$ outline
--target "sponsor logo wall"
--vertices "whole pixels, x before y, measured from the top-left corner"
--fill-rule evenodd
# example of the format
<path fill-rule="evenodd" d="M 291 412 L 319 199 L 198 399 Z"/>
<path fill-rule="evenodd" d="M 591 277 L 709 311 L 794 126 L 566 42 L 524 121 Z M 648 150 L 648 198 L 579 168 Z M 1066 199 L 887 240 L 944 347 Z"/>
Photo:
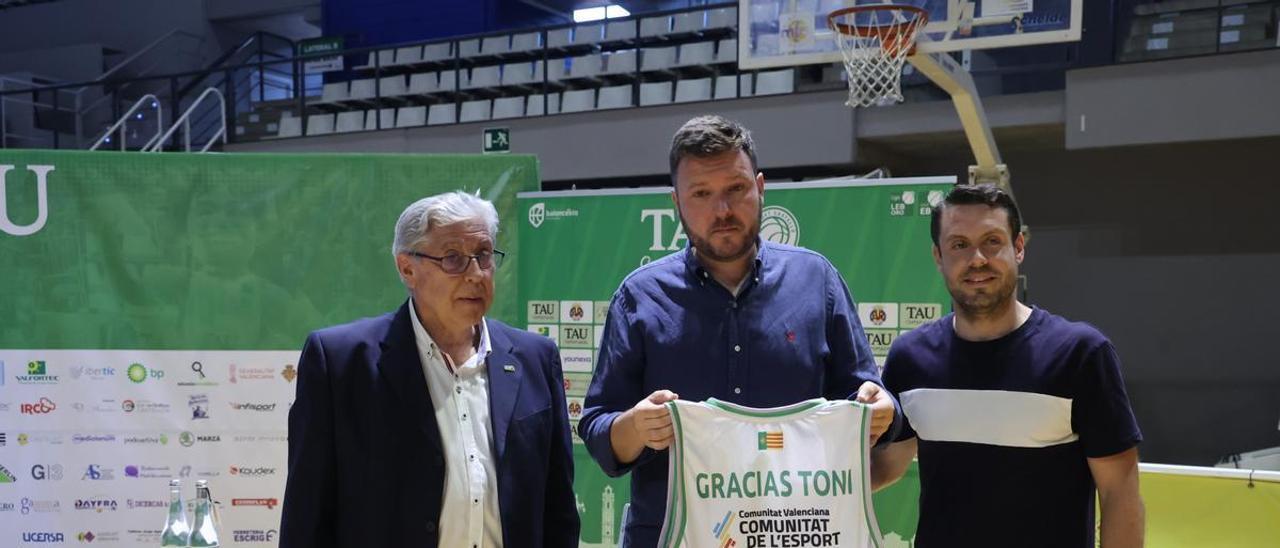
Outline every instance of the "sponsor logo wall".
<path fill-rule="evenodd" d="M 184 499 L 193 497 L 195 479 L 207 479 L 220 506 L 224 546 L 273 546 L 277 541 L 287 450 L 287 414 L 294 395 L 297 351 L 120 351 L 0 350 L 7 376 L 0 388 L 0 401 L 14 402 L 0 417 L 0 546 L 87 543 L 124 546 L 156 544 L 167 513 L 168 481 L 176 477 L 184 480 Z"/>
<path fill-rule="evenodd" d="M 0 547 L 97 544 L 135 547 L 157 545 L 168 505 L 167 479 L 181 477 L 189 500 L 196 479 L 208 479 L 220 509 L 223 546 L 271 546 L 276 543 L 287 464 L 287 417 L 299 373 L 296 359 L 308 331 L 392 310 L 405 301 L 405 292 L 385 254 L 393 223 L 405 206 L 428 195 L 459 189 L 491 199 L 506 227 L 523 223 L 514 210 L 517 192 L 539 188 L 537 160 L 531 155 L 298 155 L 274 154 L 145 155 L 104 152 L 0 149 L 0 257 L 6 258 L 0 294 L 7 320 L 0 332 Z M 516 230 L 502 230 L 496 244 L 510 254 L 495 279 L 499 288 L 489 315 L 514 324 L 520 316 L 515 289 L 520 257 Z M 553 209 L 547 213 L 553 225 L 569 213 Z"/>

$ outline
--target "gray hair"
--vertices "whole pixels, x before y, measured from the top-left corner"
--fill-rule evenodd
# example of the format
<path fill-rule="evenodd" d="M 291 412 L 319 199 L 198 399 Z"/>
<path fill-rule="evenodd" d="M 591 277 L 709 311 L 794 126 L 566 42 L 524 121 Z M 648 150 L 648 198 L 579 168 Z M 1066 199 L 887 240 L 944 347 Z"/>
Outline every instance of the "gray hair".
<path fill-rule="evenodd" d="M 481 220 L 485 225 L 490 237 L 496 240 L 499 224 L 498 216 L 495 208 L 491 202 L 475 195 L 459 191 L 454 191 L 423 198 L 413 203 L 404 210 L 396 223 L 392 251 L 393 256 L 414 251 L 427 241 L 432 230 L 444 226 L 475 219 Z"/>

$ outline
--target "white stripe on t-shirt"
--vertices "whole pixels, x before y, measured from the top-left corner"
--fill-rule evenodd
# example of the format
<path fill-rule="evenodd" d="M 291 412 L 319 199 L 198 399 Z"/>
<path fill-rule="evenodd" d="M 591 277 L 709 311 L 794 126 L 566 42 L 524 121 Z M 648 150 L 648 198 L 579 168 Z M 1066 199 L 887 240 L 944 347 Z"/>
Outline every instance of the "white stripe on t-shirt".
<path fill-rule="evenodd" d="M 921 440 L 975 443 L 1010 447 L 1041 448 L 1073 442 L 1079 438 L 1071 426 L 1072 400 L 1038 393 L 991 390 L 914 389 L 901 393 L 900 399 L 907 417 Z"/>

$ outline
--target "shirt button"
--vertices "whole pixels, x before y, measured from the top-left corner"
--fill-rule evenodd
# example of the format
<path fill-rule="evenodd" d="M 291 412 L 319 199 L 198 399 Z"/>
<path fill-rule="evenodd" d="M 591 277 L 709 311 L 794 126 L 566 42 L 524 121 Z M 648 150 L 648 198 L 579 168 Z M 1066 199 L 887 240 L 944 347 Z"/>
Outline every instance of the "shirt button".
<path fill-rule="evenodd" d="M 738 307 L 738 303 L 736 301 L 732 301 L 734 302 L 731 302 L 731 308 L 737 309 L 736 308 Z"/>
<path fill-rule="evenodd" d="M 473 454 L 471 455 L 469 455 L 469 459 L 473 461 L 475 460 L 475 455 Z"/>
<path fill-rule="evenodd" d="M 467 419 L 467 415 L 464 413 L 463 415 L 462 413 L 461 419 L 465 421 Z"/>
<path fill-rule="evenodd" d="M 734 351 L 736 352 L 740 352 L 741 350 L 741 349 L 740 345 L 735 345 L 734 347 Z"/>
<path fill-rule="evenodd" d="M 473 499 L 473 505 L 478 505 L 478 499 Z"/>
<path fill-rule="evenodd" d="M 457 394 L 461 394 L 462 392 L 462 388 L 461 386 L 457 386 L 456 388 L 455 386 L 455 391 Z"/>
<path fill-rule="evenodd" d="M 735 387 L 734 389 L 734 393 L 736 394 L 740 394 L 741 392 L 741 388 L 739 387 Z"/>

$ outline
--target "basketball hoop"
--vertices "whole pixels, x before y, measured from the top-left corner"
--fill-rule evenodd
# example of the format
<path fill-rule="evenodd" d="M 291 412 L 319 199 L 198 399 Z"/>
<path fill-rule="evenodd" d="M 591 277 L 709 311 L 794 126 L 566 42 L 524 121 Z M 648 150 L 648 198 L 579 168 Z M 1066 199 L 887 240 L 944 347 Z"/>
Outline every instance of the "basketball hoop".
<path fill-rule="evenodd" d="M 833 11 L 828 17 L 828 25 L 835 32 L 837 44 L 842 54 L 848 78 L 849 98 L 846 104 L 851 107 L 864 107 L 891 102 L 902 102 L 901 81 L 903 65 L 907 58 L 915 52 L 917 34 L 928 21 L 928 11 L 915 6 L 892 4 L 878 4 L 848 7 Z"/>

